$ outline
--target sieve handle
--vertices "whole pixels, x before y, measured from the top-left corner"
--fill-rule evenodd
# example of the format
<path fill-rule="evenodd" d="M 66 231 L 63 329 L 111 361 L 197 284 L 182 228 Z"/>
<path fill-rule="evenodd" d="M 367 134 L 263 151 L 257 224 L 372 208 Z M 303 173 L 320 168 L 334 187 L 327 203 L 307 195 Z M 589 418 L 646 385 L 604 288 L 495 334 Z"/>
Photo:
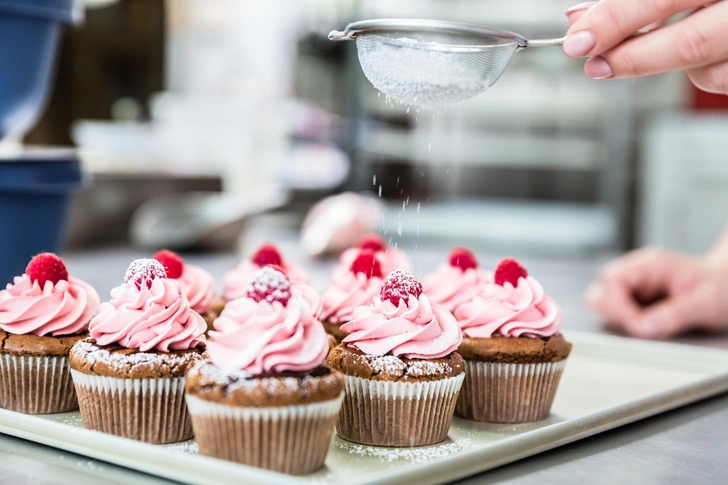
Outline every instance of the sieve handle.
<path fill-rule="evenodd" d="M 526 47 L 533 47 L 556 46 L 560 46 L 564 44 L 566 37 L 551 39 L 527 40 L 526 43 Z"/>

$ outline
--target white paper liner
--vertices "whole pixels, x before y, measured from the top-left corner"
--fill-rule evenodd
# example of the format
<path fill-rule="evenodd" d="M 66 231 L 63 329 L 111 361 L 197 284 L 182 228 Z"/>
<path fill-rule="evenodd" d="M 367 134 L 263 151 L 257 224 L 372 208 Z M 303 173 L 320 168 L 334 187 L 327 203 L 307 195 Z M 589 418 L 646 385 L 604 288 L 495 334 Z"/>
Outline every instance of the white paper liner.
<path fill-rule="evenodd" d="M 345 387 L 346 396 L 337 423 L 337 434 L 347 440 L 364 444 L 384 446 L 420 446 L 434 444 L 444 440 L 447 436 L 452 419 L 458 394 L 465 378 L 464 373 L 457 376 L 434 381 L 402 382 L 376 381 L 358 377 L 346 376 Z"/>
<path fill-rule="evenodd" d="M 238 407 L 207 401 L 191 395 L 186 396 L 200 453 L 218 458 L 286 473 L 299 475 L 314 471 L 322 467 L 333 435 L 335 421 L 344 398 L 343 393 L 338 399 L 315 403 L 274 407 Z"/>
<path fill-rule="evenodd" d="M 11 410 L 28 414 L 43 414 L 65 412 L 78 409 L 78 403 L 71 378 L 68 356 L 37 356 L 15 355 L 3 353 L 0 356 L 0 407 Z"/>
<path fill-rule="evenodd" d="M 522 423 L 543 420 L 549 415 L 560 379 L 568 359 L 557 362 L 513 364 L 480 362 L 471 360 L 465 360 L 466 378 L 457 404 L 456 413 L 464 418 L 478 421 L 500 423 Z"/>
<path fill-rule="evenodd" d="M 128 438 L 156 444 L 172 443 L 186 440 L 192 438 L 192 428 L 184 397 L 184 378 L 144 378 L 140 379 L 111 377 L 86 374 L 72 369 L 71 372 L 78 397 L 82 420 L 84 427 Z"/>

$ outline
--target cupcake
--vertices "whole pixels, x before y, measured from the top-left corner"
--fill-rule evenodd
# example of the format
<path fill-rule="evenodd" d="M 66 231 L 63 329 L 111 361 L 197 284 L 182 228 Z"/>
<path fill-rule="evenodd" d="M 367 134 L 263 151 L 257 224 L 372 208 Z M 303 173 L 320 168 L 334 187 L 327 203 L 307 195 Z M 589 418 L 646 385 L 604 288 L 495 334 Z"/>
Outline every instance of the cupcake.
<path fill-rule="evenodd" d="M 210 330 L 215 319 L 218 315 L 212 310 L 212 304 L 215 297 L 215 282 L 213 276 L 206 270 L 198 266 L 187 264 L 177 253 L 167 250 L 163 250 L 155 253 L 154 258 L 164 266 L 168 278 L 177 280 L 183 293 L 189 301 L 191 309 L 201 315 Z"/>
<path fill-rule="evenodd" d="M 111 300 L 99 306 L 99 312 L 89 324 L 90 338 L 77 342 L 70 350 L 71 373 L 78 397 L 82 422 L 86 428 L 155 444 L 178 442 L 192 438 L 192 429 L 184 399 L 184 373 L 188 366 L 204 357 L 206 323 L 201 316 L 193 310 L 176 280 L 167 278 L 165 270 L 161 263 L 152 259 L 141 259 L 133 262 L 126 273 L 125 283 L 111 291 Z"/>
<path fill-rule="evenodd" d="M 434 273 L 424 278 L 422 283 L 424 290 L 431 302 L 436 303 L 444 307 L 450 312 L 454 312 L 456 308 L 462 304 L 470 301 L 481 292 L 484 285 L 493 281 L 492 274 L 479 268 L 478 261 L 475 255 L 470 251 L 464 248 L 456 248 L 450 253 L 448 264 L 440 264 Z"/>
<path fill-rule="evenodd" d="M 247 295 L 249 285 L 254 274 L 260 269 L 269 265 L 280 267 L 292 284 L 308 284 L 309 276 L 303 268 L 284 260 L 279 250 L 273 244 L 265 244 L 258 249 L 249 260 L 242 260 L 236 268 L 225 273 L 223 280 L 224 293 L 222 298 L 218 298 L 213 304 L 213 310 L 220 314 L 227 302 Z"/>
<path fill-rule="evenodd" d="M 281 472 L 299 475 L 314 471 L 322 467 L 328 450 L 343 397 L 344 379 L 341 374 L 322 365 L 328 351 L 327 336 L 314 314 L 318 304 L 316 293 L 309 286 L 292 286 L 285 275 L 274 267 L 266 267 L 255 272 L 247 297 L 231 301 L 216 321 L 208 345 L 209 360 L 195 365 L 187 371 L 186 397 L 200 454 Z"/>
<path fill-rule="evenodd" d="M 14 278 L 14 282 L 0 292 L 0 407 L 14 411 L 30 414 L 56 413 L 70 411 L 79 407 L 71 379 L 68 356 L 71 346 L 88 335 L 88 325 L 100 302 L 98 294 L 91 286 L 84 282 L 69 276 L 63 261 L 55 254 L 43 253 L 34 257 L 27 266 L 25 274 Z"/>
<path fill-rule="evenodd" d="M 493 282 L 485 285 L 481 294 L 468 303 L 460 305 L 454 313 L 465 336 L 458 350 L 465 360 L 466 377 L 457 405 L 456 414 L 470 420 L 503 423 L 521 423 L 541 420 L 548 416 L 564 368 L 572 347 L 560 333 L 562 312 L 558 304 L 545 294 L 540 284 L 514 259 L 503 259 L 495 270 Z"/>
<path fill-rule="evenodd" d="M 384 277 L 395 270 L 400 269 L 409 272 L 413 272 L 413 266 L 410 260 L 404 252 L 396 248 L 390 247 L 387 244 L 382 238 L 375 234 L 371 234 L 363 238 L 358 247 L 350 248 L 344 251 L 340 257 L 338 268 L 350 268 L 362 249 L 367 249 L 374 252 L 379 262 Z"/>
<path fill-rule="evenodd" d="M 322 305 L 321 320 L 327 333 L 334 337 L 337 346 L 347 334 L 342 331 L 340 327 L 351 320 L 354 309 L 360 306 L 369 305 L 379 293 L 383 276 L 380 263 L 373 250 L 363 248 L 349 267 L 337 267 L 334 273 L 332 284 L 321 296 Z"/>
<path fill-rule="evenodd" d="M 455 351 L 462 340 L 462 334 L 452 314 L 442 307 L 431 303 L 422 291 L 421 283 L 408 273 L 399 270 L 391 273 L 382 284 L 380 294 L 371 305 L 356 307 L 350 322 L 342 326 L 342 330 L 348 333 L 341 344 L 330 352 L 327 361 L 330 368 L 343 372 L 346 379 L 346 394 L 336 427 L 338 436 L 346 440 L 370 445 L 408 447 L 434 444 L 446 439 L 453 415 L 458 394 L 464 378 L 464 365 L 462 357 Z"/>

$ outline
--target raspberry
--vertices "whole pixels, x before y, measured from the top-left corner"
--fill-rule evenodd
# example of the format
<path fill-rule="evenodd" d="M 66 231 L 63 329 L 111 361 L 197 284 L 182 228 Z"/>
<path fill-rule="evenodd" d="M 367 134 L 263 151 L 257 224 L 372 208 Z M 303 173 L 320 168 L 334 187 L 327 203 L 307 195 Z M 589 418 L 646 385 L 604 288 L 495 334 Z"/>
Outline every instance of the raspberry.
<path fill-rule="evenodd" d="M 283 260 L 281 254 L 275 246 L 271 244 L 265 244 L 257 250 L 251 259 L 253 263 L 262 268 L 268 265 L 275 265 L 281 267 L 283 266 Z"/>
<path fill-rule="evenodd" d="M 128 268 L 125 277 L 125 282 L 134 281 L 137 289 L 141 289 L 142 282 L 146 283 L 147 288 L 151 289 L 153 280 L 158 279 L 166 279 L 167 277 L 166 271 L 162 263 L 154 259 L 137 259 L 132 262 Z"/>
<path fill-rule="evenodd" d="M 371 234 L 362 239 L 359 245 L 359 249 L 368 249 L 377 252 L 384 251 L 387 247 L 387 245 L 383 239 L 377 235 Z"/>
<path fill-rule="evenodd" d="M 47 281 L 51 281 L 54 285 L 63 280 L 68 281 L 68 275 L 67 269 L 61 258 L 52 253 L 41 253 L 32 258 L 26 269 L 26 273 L 33 282 L 37 281 L 42 289 Z"/>
<path fill-rule="evenodd" d="M 355 274 L 361 273 L 365 274 L 367 278 L 377 277 L 382 278 L 382 272 L 380 263 L 377 259 L 374 251 L 366 249 L 360 251 L 358 255 L 351 265 L 350 270 Z"/>
<path fill-rule="evenodd" d="M 455 248 L 451 253 L 449 257 L 449 262 L 451 266 L 460 268 L 463 272 L 470 268 L 474 269 L 478 268 L 478 262 L 476 256 L 469 250 L 465 248 Z"/>
<path fill-rule="evenodd" d="M 401 300 L 407 301 L 409 296 L 413 296 L 417 299 L 422 294 L 423 290 L 422 284 L 411 274 L 402 270 L 395 270 L 389 274 L 382 283 L 380 294 L 381 300 L 388 300 L 398 307 Z"/>
<path fill-rule="evenodd" d="M 515 259 L 509 258 L 504 258 L 498 265 L 495 271 L 494 278 L 495 283 L 503 286 L 507 281 L 515 287 L 517 286 L 520 278 L 525 278 L 528 276 L 528 272 Z"/>
<path fill-rule="evenodd" d="M 273 266 L 266 266 L 257 271 L 248 287 L 247 296 L 257 302 L 266 301 L 270 303 L 278 302 L 285 307 L 291 297 L 291 285 L 284 273 L 278 270 Z"/>
<path fill-rule="evenodd" d="M 177 279 L 182 276 L 184 269 L 184 260 L 175 252 L 168 250 L 163 250 L 154 254 L 154 259 L 160 262 L 164 267 L 168 278 Z"/>

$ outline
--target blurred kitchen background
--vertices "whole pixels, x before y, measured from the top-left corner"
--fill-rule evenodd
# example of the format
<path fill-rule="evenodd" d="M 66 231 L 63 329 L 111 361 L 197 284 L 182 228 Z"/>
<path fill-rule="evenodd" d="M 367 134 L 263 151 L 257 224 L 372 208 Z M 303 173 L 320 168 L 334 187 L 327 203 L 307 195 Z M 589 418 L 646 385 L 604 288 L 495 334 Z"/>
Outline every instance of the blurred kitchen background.
<path fill-rule="evenodd" d="M 345 191 L 368 193 L 377 203 L 376 227 L 389 241 L 413 250 L 429 244 L 486 246 L 493 254 L 525 253 L 568 260 L 588 259 L 649 243 L 690 251 L 705 251 L 728 220 L 728 97 L 703 94 L 693 89 L 683 73 L 632 81 L 596 82 L 583 75 L 583 62 L 567 58 L 559 48 L 527 50 L 517 55 L 498 83 L 476 99 L 435 111 L 389 104 L 369 83 L 359 68 L 355 44 L 329 42 L 325 35 L 355 20 L 383 17 L 431 18 L 484 24 L 516 31 L 532 38 L 562 36 L 568 26 L 563 12 L 576 0 L 222 0 L 97 0 L 83 2 L 83 20 L 63 31 L 51 99 L 40 122 L 25 136 L 11 136 L 0 143 L 6 154 L 19 146 L 75 146 L 94 182 L 74 194 L 66 246 L 76 252 L 92 247 L 176 248 L 182 250 L 229 250 L 297 231 L 310 207 L 322 198 Z"/>

